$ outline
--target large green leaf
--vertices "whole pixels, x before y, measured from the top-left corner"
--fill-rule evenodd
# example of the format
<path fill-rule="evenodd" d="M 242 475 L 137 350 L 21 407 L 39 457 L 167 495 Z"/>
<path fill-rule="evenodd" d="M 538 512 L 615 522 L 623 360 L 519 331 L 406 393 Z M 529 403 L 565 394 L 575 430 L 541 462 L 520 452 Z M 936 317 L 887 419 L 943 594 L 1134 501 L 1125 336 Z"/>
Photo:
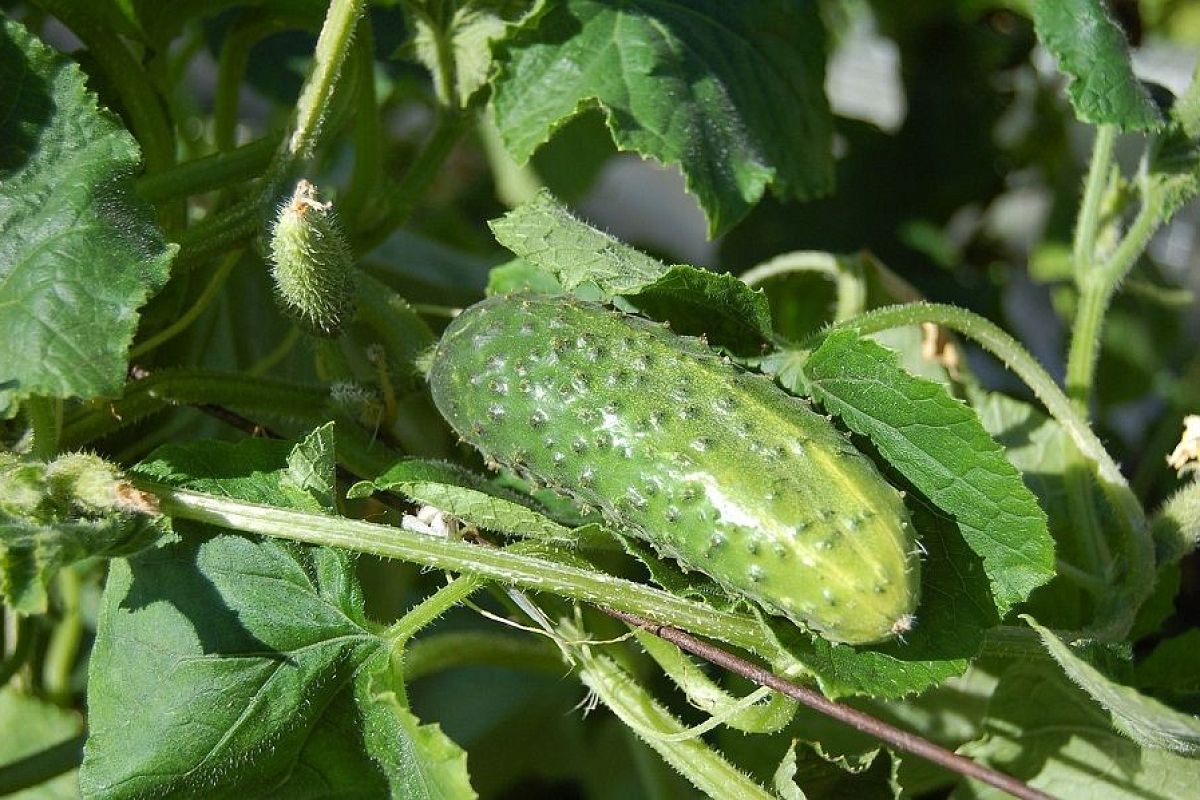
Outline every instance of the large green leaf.
<path fill-rule="evenodd" d="M 1047 663 L 1016 664 L 1005 673 L 991 703 L 983 737 L 961 748 L 960 752 L 1022 780 L 1058 798 L 1086 797 L 1092 800 L 1127 800 L 1131 798 L 1154 798 L 1165 800 L 1193 796 L 1200 779 L 1200 762 L 1167 751 L 1143 748 L 1112 729 L 1108 714 Z M 972 782 L 961 787 L 956 797 L 1008 799 L 1003 791 Z"/>
<path fill-rule="evenodd" d="M 1005 458 L 1003 449 L 987 434 L 973 410 L 951 396 L 943 385 L 910 375 L 898 365 L 895 353 L 846 329 L 829 335 L 804 366 L 814 398 L 857 433 L 869 437 L 885 459 L 935 504 L 955 517 L 970 548 L 980 556 L 1001 616 L 1054 575 L 1054 545 L 1047 528 L 1046 516 L 1016 470 Z"/>
<path fill-rule="evenodd" d="M 6 343 L 0 370 L 0 416 L 13 400 L 34 395 L 91 397 L 116 394 L 125 378 L 127 350 L 136 329 L 138 307 L 165 282 L 174 246 L 166 246 L 149 210 L 134 199 L 132 180 L 140 159 L 138 145 L 112 114 L 98 107 L 78 66 L 36 39 L 18 24 L 4 19 L 0 28 L 0 342 Z"/>
<path fill-rule="evenodd" d="M 1194 758 L 1200 755 L 1200 718 L 1179 712 L 1148 696 L 1112 680 L 1075 652 L 1051 631 L 1026 617 L 1050 653 L 1070 679 L 1112 715 L 1112 721 L 1115 727 L 1143 746 L 1169 750 Z M 1180 668 L 1187 669 L 1191 666 L 1180 664 Z"/>
<path fill-rule="evenodd" d="M 1167 128 L 1157 136 L 1150 149 L 1146 177 L 1151 191 L 1161 193 L 1165 207 L 1164 215 L 1169 216 L 1200 193 L 1200 65 L 1198 65 L 1186 92 L 1176 99 L 1172 107 Z"/>
<path fill-rule="evenodd" d="M 268 794 L 292 797 L 331 796 L 445 798 L 472 797 L 462 752 L 434 726 L 420 726 L 389 685 L 389 645 L 365 619 L 352 556 L 340 551 L 230 534 L 206 525 L 176 522 L 179 539 L 112 565 L 103 596 L 88 685 L 91 732 L 80 777 L 84 795 L 112 797 L 241 797 Z M 259 503 L 314 510 L 325 507 L 334 472 L 327 427 L 294 448 L 283 442 L 253 439 L 235 445 L 213 442 L 163 447 L 137 470 L 155 480 Z"/>
<path fill-rule="evenodd" d="M 583 110 L 598 106 L 605 114 L 615 145 L 681 167 L 689 189 L 699 198 L 714 234 L 724 232 L 747 214 L 769 186 L 782 195 L 808 198 L 828 193 L 832 183 L 831 118 L 823 88 L 825 54 L 824 35 L 816 2 L 757 0 L 732 4 L 715 0 L 680 4 L 663 0 L 634 0 L 618 4 L 588 0 L 558 2 L 506 43 L 506 58 L 494 82 L 493 105 L 498 126 L 509 150 L 523 162 L 560 126 Z"/>
<path fill-rule="evenodd" d="M 1081 120 L 1097 124 L 1114 124 L 1125 130 L 1154 130 L 1162 125 L 1162 117 L 1150 95 L 1134 75 L 1124 33 L 1110 15 L 1104 0 L 1054 0 L 1033 3 L 1033 13 L 1037 34 L 1046 47 L 1057 58 L 1061 70 L 1072 78 L 1068 90 L 1076 114 Z"/>

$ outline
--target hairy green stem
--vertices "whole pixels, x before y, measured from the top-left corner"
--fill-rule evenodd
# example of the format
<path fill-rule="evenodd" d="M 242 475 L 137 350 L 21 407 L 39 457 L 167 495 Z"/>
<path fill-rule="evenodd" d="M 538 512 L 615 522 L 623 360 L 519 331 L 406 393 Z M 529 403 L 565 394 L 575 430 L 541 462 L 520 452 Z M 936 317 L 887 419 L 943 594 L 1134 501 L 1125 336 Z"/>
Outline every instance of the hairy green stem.
<path fill-rule="evenodd" d="M 279 143 L 279 135 L 267 135 L 237 148 L 190 160 L 173 166 L 163 171 L 142 176 L 136 182 L 137 194 L 150 203 L 160 203 L 225 187 L 231 183 L 244 181 L 256 177 L 264 171 Z"/>
<path fill-rule="evenodd" d="M 285 137 L 267 173 L 262 200 L 269 203 L 276 193 L 279 184 L 295 165 L 311 157 L 320 139 L 356 26 L 363 10 L 366 0 L 331 0 L 315 48 L 312 66 L 297 101 L 294 121 L 289 135 Z"/>
<path fill-rule="evenodd" d="M 532 590 L 550 592 L 664 621 L 766 655 L 776 652 L 757 622 L 749 617 L 719 611 L 631 581 L 529 555 L 438 538 L 390 526 L 266 506 L 139 481 L 139 487 L 157 496 L 164 514 L 236 530 L 367 553 L 454 572 L 463 572 Z"/>
<path fill-rule="evenodd" d="M 258 197 L 251 197 L 205 218 L 200 222 L 183 231 L 179 238 L 180 250 L 171 267 L 175 275 L 183 274 L 209 259 L 226 253 L 232 249 L 246 244 L 256 235 L 262 223 L 262 206 Z"/>
<path fill-rule="evenodd" d="M 590 646 L 572 648 L 580 665 L 579 673 L 582 680 L 618 718 L 637 734 L 646 744 L 704 794 L 711 797 L 761 798 L 767 800 L 772 796 L 699 738 L 678 739 L 678 735 L 685 732 L 684 726 L 654 700 L 653 696 L 608 657 L 594 653 Z"/>
<path fill-rule="evenodd" d="M 1096 130 L 1092 153 L 1077 222 L 1073 245 L 1073 266 L 1077 280 L 1094 266 L 1095 248 L 1100 219 L 1101 206 L 1108 183 L 1116 134 L 1116 125 L 1100 125 Z"/>
<path fill-rule="evenodd" d="M 219 294 L 232 270 L 242 256 L 242 250 L 234 250 L 227 254 L 199 296 L 189 308 L 170 325 L 132 348 L 130 352 L 130 359 L 136 359 L 155 349 L 184 331 L 195 321 Z"/>
<path fill-rule="evenodd" d="M 1067 390 L 1079 409 L 1086 410 L 1093 385 L 1104 319 L 1110 303 L 1119 285 L 1134 266 L 1163 220 L 1164 202 L 1157 191 L 1150 190 L 1143 197 L 1142 205 L 1125 235 L 1107 262 L 1083 273 L 1076 273 L 1080 296 L 1073 328 L 1066 373 Z"/>
<path fill-rule="evenodd" d="M 475 574 L 465 574 L 456 578 L 414 606 L 397 621 L 389 627 L 383 638 L 389 641 L 392 647 L 404 646 L 405 642 L 421 630 L 435 621 L 452 608 L 466 600 L 485 584 L 485 579 Z"/>
<path fill-rule="evenodd" d="M 858 258 L 841 258 L 822 251 L 796 251 L 777 256 L 752 268 L 740 276 L 742 281 L 752 287 L 776 277 L 798 273 L 816 273 L 826 276 L 836 284 L 837 302 L 834 321 L 842 322 L 862 312 L 866 299 L 866 286 Z"/>
<path fill-rule="evenodd" d="M 518 636 L 487 631 L 463 631 L 432 634 L 415 640 L 406 648 L 404 656 L 404 680 L 410 683 L 432 674 L 455 667 L 478 666 L 499 667 L 562 676 L 566 670 L 558 650 L 542 637 Z"/>

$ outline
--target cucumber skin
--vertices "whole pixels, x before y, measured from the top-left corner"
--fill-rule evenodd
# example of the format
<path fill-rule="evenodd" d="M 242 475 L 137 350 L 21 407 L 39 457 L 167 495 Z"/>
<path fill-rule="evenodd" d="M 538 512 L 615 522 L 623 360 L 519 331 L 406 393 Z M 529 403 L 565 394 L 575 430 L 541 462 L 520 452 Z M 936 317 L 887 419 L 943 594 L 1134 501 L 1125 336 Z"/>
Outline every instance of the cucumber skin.
<path fill-rule="evenodd" d="M 610 519 L 688 567 L 703 572 L 725 587 L 838 643 L 865 644 L 887 640 L 911 628 L 919 591 L 918 551 L 901 496 L 828 420 L 765 378 L 739 370 L 697 340 L 674 335 L 664 326 L 580 300 L 529 295 L 492 297 L 459 314 L 440 340 L 429 377 L 435 404 L 454 429 L 487 458 L 599 509 Z"/>

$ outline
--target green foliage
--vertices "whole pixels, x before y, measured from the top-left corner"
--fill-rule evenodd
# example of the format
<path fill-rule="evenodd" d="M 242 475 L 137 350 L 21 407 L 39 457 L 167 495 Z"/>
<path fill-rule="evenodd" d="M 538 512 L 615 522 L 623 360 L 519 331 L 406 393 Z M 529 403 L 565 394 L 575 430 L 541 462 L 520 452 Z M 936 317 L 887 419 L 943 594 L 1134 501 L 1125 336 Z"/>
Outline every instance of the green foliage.
<path fill-rule="evenodd" d="M 617 7 L 591 0 L 573 0 L 552 4 L 507 43 L 505 62 L 495 79 L 495 119 L 508 148 L 518 160 L 525 161 L 563 123 L 593 104 L 602 110 L 617 148 L 649 155 L 666 164 L 678 164 L 706 214 L 712 234 L 724 232 L 744 216 L 769 187 L 782 194 L 804 198 L 826 194 L 832 186 L 831 121 L 824 93 L 824 34 L 816 2 L 786 4 L 760 0 L 733 8 L 722 2 L 691 3 L 685 8 L 656 0 L 640 0 Z"/>
<path fill-rule="evenodd" d="M 131 180 L 140 160 L 138 145 L 110 112 L 99 107 L 78 66 L 36 39 L 20 25 L 5 18 L 0 34 L 0 83 L 7 88 L 0 103 L 0 140 L 5 142 L 0 159 L 0 340 L 6 343 L 0 374 L 0 416 L 11 416 L 11 403 L 35 395 L 58 397 L 114 396 L 121 391 L 128 348 L 137 325 L 139 307 L 165 283 L 174 248 L 166 245 L 149 209 L 135 199 Z"/>
<path fill-rule="evenodd" d="M 1155 130 L 1162 126 L 1162 116 L 1149 93 L 1134 76 L 1124 33 L 1110 15 L 1103 0 L 1063 0 L 1051 3 L 1035 3 L 1033 9 L 1039 37 L 1058 60 L 1060 69 L 1072 78 L 1068 89 L 1076 114 L 1082 120 L 1096 124 L 1112 124 L 1126 130 Z"/>
<path fill-rule="evenodd" d="M 139 797 L 165 793 L 205 797 L 313 790 L 426 798 L 471 796 L 462 752 L 434 726 L 421 725 L 392 685 L 389 641 L 365 618 L 352 555 L 342 551 L 254 539 L 195 524 L 178 522 L 176 539 L 130 559 L 111 562 L 89 675 L 91 730 L 80 779 L 86 795 Z M 334 464 L 327 427 L 297 445 L 256 439 L 233 445 L 213 442 L 163 448 L 137 469 L 141 476 L 202 491 L 291 508 L 327 510 Z M 142 723 L 130 729 L 128 708 L 142 708 Z"/>
<path fill-rule="evenodd" d="M 0 732 L 0 792 L 26 797 L 582 797 L 587 798 L 994 796 L 949 760 L 908 755 L 764 685 L 755 665 L 900 728 L 901 741 L 930 741 L 1059 796 L 1183 797 L 1195 792 L 1200 737 L 1195 574 L 1198 496 L 1179 422 L 1200 409 L 1185 206 L 1200 193 L 1200 72 L 1180 94 L 1138 79 L 1162 44 L 1191 36 L 1183 3 L 1032 3 L 590 0 L 179 0 L 19 0 L 5 4 L 0 39 Z M 281 211 L 272 204 L 301 175 L 301 189 Z M 1074 145 L 1094 140 L 1090 166 Z"/>

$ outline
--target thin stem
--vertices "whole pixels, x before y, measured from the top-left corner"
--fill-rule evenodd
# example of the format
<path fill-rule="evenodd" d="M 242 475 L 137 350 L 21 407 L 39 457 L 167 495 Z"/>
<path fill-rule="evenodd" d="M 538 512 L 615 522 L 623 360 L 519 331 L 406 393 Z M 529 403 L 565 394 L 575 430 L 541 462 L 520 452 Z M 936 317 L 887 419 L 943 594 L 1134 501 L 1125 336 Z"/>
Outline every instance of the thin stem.
<path fill-rule="evenodd" d="M 557 649 L 543 638 L 502 634 L 486 631 L 466 631 L 434 634 L 417 639 L 406 648 L 404 658 L 404 676 L 407 684 L 446 669 L 469 666 L 488 666 L 559 675 L 565 672 L 562 659 Z"/>
<path fill-rule="evenodd" d="M 359 23 L 359 28 L 352 54 L 355 66 L 354 104 L 355 110 L 353 133 L 354 151 L 354 162 L 348 186 L 339 203 L 339 216 L 355 225 L 359 223 L 362 209 L 371 199 L 383 173 L 382 143 L 383 135 L 375 84 L 374 39 L 369 20 L 364 17 Z"/>
<path fill-rule="evenodd" d="M 82 733 L 74 737 L 0 767 L 0 796 L 12 794 L 41 784 L 78 767 L 82 762 L 86 734 Z"/>
<path fill-rule="evenodd" d="M 389 204 L 382 221 L 364 233 L 355 235 L 355 252 L 366 252 L 384 240 L 394 230 L 405 224 L 438 174 L 442 165 L 468 127 L 469 117 L 466 113 L 445 111 L 440 117 L 434 129 L 400 181 L 388 194 Z"/>
<path fill-rule="evenodd" d="M 4 687 L 25 664 L 32 652 L 35 638 L 35 620 L 31 617 L 20 615 L 8 608 L 4 608 L 4 652 L 0 654 L 0 688 Z"/>
<path fill-rule="evenodd" d="M 256 9 L 243 12 L 231 25 L 224 39 L 218 62 L 213 117 L 213 131 L 215 146 L 221 151 L 230 151 L 236 146 L 240 94 L 251 51 L 256 44 L 269 34 L 288 26 L 275 15 L 267 15 Z"/>
<path fill-rule="evenodd" d="M 264 375 L 286 357 L 292 351 L 302 335 L 302 331 L 293 324 L 277 346 L 253 364 L 246 370 L 247 374 L 254 376 Z"/>
<path fill-rule="evenodd" d="M 152 203 L 158 203 L 202 193 L 256 177 L 265 169 L 279 143 L 278 135 L 267 135 L 237 148 L 186 161 L 160 172 L 142 176 L 136 182 L 137 193 L 145 200 Z"/>
<path fill-rule="evenodd" d="M 1086 409 L 1091 392 L 1100 345 L 1103 322 L 1109 305 L 1119 285 L 1134 266 L 1163 220 L 1164 203 L 1158 191 L 1150 190 L 1143 197 L 1143 202 L 1129 229 L 1106 263 L 1077 277 L 1080 291 L 1079 304 L 1073 326 L 1066 373 L 1066 382 L 1069 392 L 1079 408 Z"/>
<path fill-rule="evenodd" d="M 485 580 L 476 574 L 465 574 L 457 578 L 424 599 L 412 608 L 397 621 L 389 627 L 383 638 L 390 642 L 391 647 L 403 646 L 407 640 L 435 621 L 451 609 L 466 600 L 485 584 Z"/>
<path fill-rule="evenodd" d="M 1101 207 L 1108 181 L 1116 135 L 1116 125 L 1100 125 L 1096 130 L 1091 158 L 1078 217 L 1073 246 L 1073 264 L 1077 280 L 1094 266 L 1093 262 Z"/>
<path fill-rule="evenodd" d="M 195 321 L 219 294 L 229 275 L 242 256 L 242 250 L 234 250 L 228 254 L 213 274 L 211 279 L 189 309 L 170 325 L 132 348 L 130 352 L 130 359 L 136 359 L 155 349 L 184 331 Z"/>
<path fill-rule="evenodd" d="M 1056 562 L 1056 571 L 1062 576 L 1069 581 L 1090 594 L 1099 597 L 1111 589 L 1110 584 L 1093 574 L 1060 558 Z"/>
<path fill-rule="evenodd" d="M 247 532 L 368 553 L 449 571 L 472 573 L 503 583 L 557 594 L 677 624 L 768 657 L 777 651 L 751 617 L 722 612 L 638 583 L 528 555 L 438 538 L 386 525 L 271 507 L 148 483 L 139 483 L 139 488 L 158 496 L 163 514 Z"/>
<path fill-rule="evenodd" d="M 761 685 L 769 687 L 819 712 L 839 721 L 896 749 L 917 756 L 958 774 L 975 779 L 1025 800 L 1052 800 L 1051 796 L 1026 784 L 939 746 L 921 737 L 890 725 L 858 710 L 830 700 L 815 690 L 775 675 L 766 669 L 701 640 L 682 630 L 654 623 L 620 611 L 609 611 L 611 615 L 650 632 L 712 663 Z"/>

